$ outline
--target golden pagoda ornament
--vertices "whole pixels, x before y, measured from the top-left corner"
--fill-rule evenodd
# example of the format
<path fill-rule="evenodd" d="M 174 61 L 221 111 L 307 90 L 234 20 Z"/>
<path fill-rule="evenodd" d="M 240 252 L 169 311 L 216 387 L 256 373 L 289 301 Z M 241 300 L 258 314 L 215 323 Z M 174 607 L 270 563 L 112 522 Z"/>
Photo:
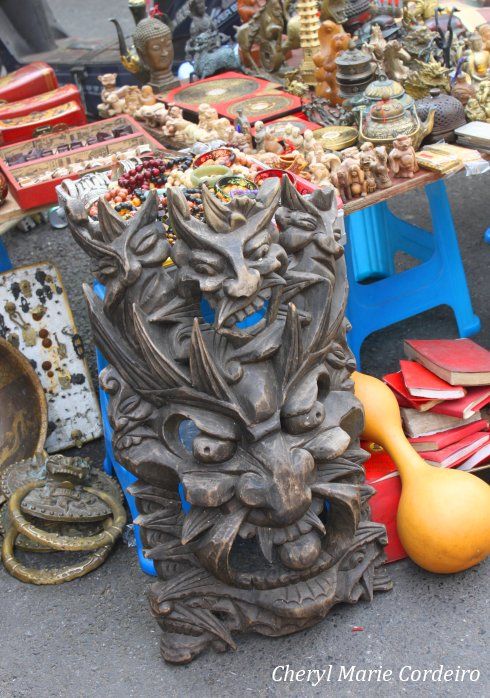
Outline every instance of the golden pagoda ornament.
<path fill-rule="evenodd" d="M 315 65 L 313 61 L 313 54 L 316 53 L 320 45 L 318 36 L 318 32 L 320 25 L 320 21 L 317 0 L 298 0 L 296 8 L 300 21 L 300 44 L 303 51 L 303 60 L 300 69 L 302 80 L 308 85 L 313 86 L 316 84 L 315 75 Z"/>

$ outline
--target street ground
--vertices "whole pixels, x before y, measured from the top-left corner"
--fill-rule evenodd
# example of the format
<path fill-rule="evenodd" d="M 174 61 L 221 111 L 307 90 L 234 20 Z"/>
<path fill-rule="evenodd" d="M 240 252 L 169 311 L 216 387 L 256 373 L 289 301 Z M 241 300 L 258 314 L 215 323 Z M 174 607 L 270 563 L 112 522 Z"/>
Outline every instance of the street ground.
<path fill-rule="evenodd" d="M 135 550 L 120 542 L 106 564 L 85 578 L 57 587 L 36 587 L 19 583 L 0 568 L 0 698 L 80 698 L 221 697 L 255 695 L 360 697 L 433 696 L 482 698 L 490 693 L 488 662 L 488 639 L 490 631 L 488 600 L 489 561 L 461 574 L 447 577 L 426 573 L 407 560 L 390 565 L 394 591 L 376 596 L 371 604 L 336 607 L 325 620 L 312 629 L 278 640 L 252 635 L 237 639 L 238 651 L 222 655 L 207 653 L 185 668 L 168 666 L 159 656 L 159 629 L 149 612 L 145 592 L 151 580 L 139 570 Z M 447 183 L 475 312 L 481 318 L 482 330 L 475 340 L 490 348 L 490 315 L 489 292 L 490 247 L 483 242 L 483 232 L 490 226 L 489 174 L 476 178 L 453 176 Z M 25 234 L 13 230 L 3 238 L 15 266 L 49 259 L 58 265 L 71 302 L 78 328 L 85 342 L 94 379 L 95 368 L 90 331 L 80 285 L 91 280 L 88 259 L 73 242 L 68 231 L 43 226 Z M 438 308 L 371 335 L 362 348 L 362 370 L 377 376 L 397 369 L 404 337 L 457 337 L 457 330 L 451 310 Z M 97 35 L 112 36 L 104 21 L 120 10 L 127 27 L 131 26 L 125 1 L 50 0 L 62 23 L 78 35 L 93 36 L 95 16 Z M 441 664 L 447 669 L 478 669 L 480 680 L 445 683 L 402 681 L 411 669 L 438 669 Z M 293 671 L 333 669 L 329 683 L 326 678 L 315 687 L 304 682 L 273 682 L 273 668 L 288 665 Z M 399 199 L 394 210 L 412 222 L 427 226 L 428 214 L 422 195 L 416 192 Z M 337 681 L 343 665 L 347 670 L 355 664 L 356 668 L 393 670 L 394 680 L 386 683 Z M 81 452 L 100 464 L 104 455 L 102 440 L 84 446 Z M 402 257 L 399 268 L 404 268 L 410 261 Z M 284 670 L 277 670 L 276 677 L 284 677 Z"/>

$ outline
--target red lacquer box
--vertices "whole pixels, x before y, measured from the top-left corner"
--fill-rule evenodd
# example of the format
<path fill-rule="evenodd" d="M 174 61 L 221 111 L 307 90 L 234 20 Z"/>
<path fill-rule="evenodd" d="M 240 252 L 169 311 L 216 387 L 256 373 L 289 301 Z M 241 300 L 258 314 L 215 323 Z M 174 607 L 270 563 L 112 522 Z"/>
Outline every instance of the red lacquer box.
<path fill-rule="evenodd" d="M 78 126 L 86 124 L 86 115 L 79 102 L 73 100 L 63 104 L 41 111 L 33 112 L 29 114 L 12 118 L 0 120 L 0 145 L 15 143 L 29 139 L 44 132 L 52 130 L 55 127 L 61 128 L 65 127 Z"/>
<path fill-rule="evenodd" d="M 46 63 L 42 62 L 34 62 L 8 74 L 4 77 L 0 77 L 0 104 L 4 101 L 10 102 L 20 100 L 52 90 L 58 87 L 58 82 L 53 68 Z"/>
<path fill-rule="evenodd" d="M 147 144 L 153 153 L 166 152 L 164 147 L 154 139 L 131 117 L 124 115 L 92 123 L 80 128 L 69 129 L 61 133 L 44 136 L 0 149 L 0 168 L 6 177 L 10 191 L 22 209 L 26 210 L 51 204 L 57 202 L 56 186 L 66 179 L 77 179 L 88 172 L 109 170 L 108 165 L 94 166 L 77 173 L 65 173 L 61 176 L 23 186 L 18 182 L 27 177 L 33 178 L 45 176 L 46 172 L 61 168 L 67 168 L 76 163 L 82 163 Z M 52 150 L 52 154 L 15 165 L 9 165 L 7 160 L 12 161 L 16 154 L 24 157 L 32 154 L 48 152 Z M 72 146 L 66 151 L 68 143 Z M 57 150 L 63 148 L 62 153 Z"/>
<path fill-rule="evenodd" d="M 377 491 L 369 501 L 371 509 L 371 517 L 373 521 L 384 524 L 387 530 L 388 542 L 385 551 L 388 562 L 392 562 L 408 557 L 398 537 L 396 523 L 397 511 L 401 493 L 401 481 L 394 463 L 388 454 L 382 449 L 374 444 L 362 442 L 361 446 L 372 455 L 364 465 L 366 473 L 366 483 L 372 486 Z"/>
<path fill-rule="evenodd" d="M 17 101 L 8 103 L 0 106 L 0 120 L 14 118 L 53 108 L 70 101 L 76 101 L 82 109 L 81 97 L 77 87 L 73 84 L 68 84 L 47 92 Z"/>

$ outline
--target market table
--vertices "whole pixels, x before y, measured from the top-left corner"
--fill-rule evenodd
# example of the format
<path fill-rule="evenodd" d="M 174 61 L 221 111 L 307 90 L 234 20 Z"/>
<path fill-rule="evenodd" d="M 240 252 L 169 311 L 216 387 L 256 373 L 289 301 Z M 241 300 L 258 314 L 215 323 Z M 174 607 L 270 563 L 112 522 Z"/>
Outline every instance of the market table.
<path fill-rule="evenodd" d="M 360 350 L 363 340 L 371 333 L 412 316 L 440 305 L 449 305 L 454 312 L 460 336 L 467 337 L 477 333 L 480 328 L 480 321 L 473 311 L 443 175 L 421 169 L 412 179 L 395 179 L 392 187 L 346 203 L 343 210 L 346 220 L 347 242 L 345 250 L 349 284 L 349 295 L 347 315 L 353 327 L 348 336 L 350 346 L 360 367 Z M 432 222 L 432 233 L 396 217 L 389 209 L 388 203 L 397 196 L 423 187 L 428 200 Z M 413 268 L 397 273 L 395 267 L 395 256 L 401 250 L 422 262 Z"/>

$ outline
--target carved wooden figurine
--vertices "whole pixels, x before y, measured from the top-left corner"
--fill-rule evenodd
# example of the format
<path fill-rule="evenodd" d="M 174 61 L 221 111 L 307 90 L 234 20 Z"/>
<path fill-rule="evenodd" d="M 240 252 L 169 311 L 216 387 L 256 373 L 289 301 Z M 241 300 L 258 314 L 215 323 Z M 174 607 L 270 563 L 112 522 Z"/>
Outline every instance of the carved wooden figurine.
<path fill-rule="evenodd" d="M 373 592 L 390 588 L 383 550 L 386 539 L 385 527 L 371 521 L 368 501 L 374 490 L 365 484 L 362 464 L 368 455 L 358 445 L 364 417 L 349 377 L 356 364 L 346 342 L 347 282 L 333 187 L 315 191 L 308 201 L 287 180 L 266 179 L 255 198 L 237 196 L 226 206 L 203 186 L 204 221 L 193 218 L 181 188 L 167 188 L 170 219 L 177 240 L 171 249 L 158 218 L 157 193 L 151 192 L 135 217 L 125 222 L 101 199 L 98 225 L 89 222 L 82 202 L 69 200 L 66 211 L 74 238 L 96 261 L 97 276 L 107 289 L 103 302 L 87 285 L 85 289 L 95 341 L 109 362 L 100 379 L 110 398 L 109 410 L 115 458 L 138 479 L 130 488 L 140 513 L 137 519 L 147 556 L 154 561 L 158 577 L 149 591 L 151 611 L 162 629 L 161 650 L 166 661 L 186 664 L 208 647 L 220 652 L 236 646 L 232 634 L 254 630 L 264 635 L 279 636 L 303 630 L 323 619 L 334 604 L 372 598 Z M 191 509 L 183 513 L 179 492 L 180 483 Z M 175 264 L 167 268 L 161 265 L 170 254 Z"/>
<path fill-rule="evenodd" d="M 339 86 L 336 80 L 337 67 L 335 61 L 337 55 L 349 47 L 351 36 L 345 33 L 341 25 L 336 24 L 330 20 L 327 20 L 321 24 L 318 34 L 320 43 L 320 50 L 313 57 L 313 61 L 317 67 L 315 74 L 317 84 L 315 90 L 317 96 L 325 98 L 333 105 L 338 105 L 342 103 L 342 98 L 340 97 Z"/>
<path fill-rule="evenodd" d="M 373 169 L 377 188 L 380 189 L 388 189 L 392 184 L 389 174 L 388 161 L 388 154 L 385 146 L 378 146 L 375 148 L 376 162 Z"/>
<path fill-rule="evenodd" d="M 390 167 L 395 176 L 403 178 L 412 178 L 419 169 L 415 153 L 410 136 L 402 135 L 393 141 L 393 148 L 389 155 L 389 161 Z"/>

